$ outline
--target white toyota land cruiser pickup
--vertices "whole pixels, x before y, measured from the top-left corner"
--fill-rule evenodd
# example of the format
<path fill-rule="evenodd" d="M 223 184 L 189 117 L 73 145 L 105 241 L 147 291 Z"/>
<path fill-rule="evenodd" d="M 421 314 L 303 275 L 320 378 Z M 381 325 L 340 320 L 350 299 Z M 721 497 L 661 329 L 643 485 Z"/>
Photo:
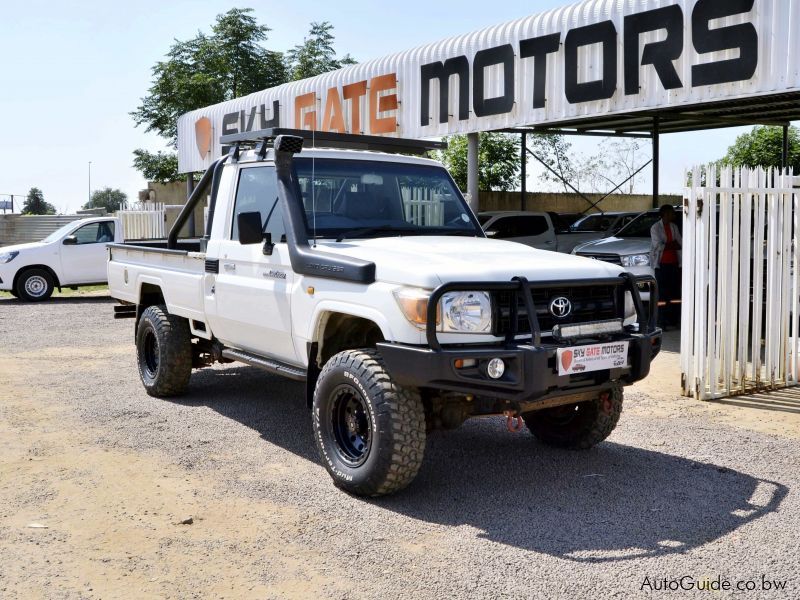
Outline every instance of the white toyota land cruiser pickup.
<path fill-rule="evenodd" d="M 221 138 L 231 151 L 207 170 L 164 243 L 109 245 L 108 277 L 117 317 L 136 318 L 135 337 L 140 377 L 149 395 L 164 397 L 186 392 L 192 370 L 220 362 L 238 361 L 305 382 L 314 435 L 321 459 L 336 485 L 352 493 L 373 496 L 393 493 L 413 481 L 423 458 L 427 431 L 455 427 L 474 416 L 505 415 L 510 429 L 521 429 L 523 421 L 540 441 L 559 447 L 586 449 L 604 440 L 616 426 L 622 409 L 622 388 L 646 376 L 662 337 L 640 299 L 638 283 L 656 284 L 652 278 L 637 279 L 615 265 L 487 238 L 447 171 L 436 161 L 408 156 L 437 146 L 419 141 L 315 133 L 315 149 L 302 149 L 311 132 L 268 130 Z M 210 195 L 206 235 L 200 241 L 177 240 L 177 235 L 195 205 Z"/>

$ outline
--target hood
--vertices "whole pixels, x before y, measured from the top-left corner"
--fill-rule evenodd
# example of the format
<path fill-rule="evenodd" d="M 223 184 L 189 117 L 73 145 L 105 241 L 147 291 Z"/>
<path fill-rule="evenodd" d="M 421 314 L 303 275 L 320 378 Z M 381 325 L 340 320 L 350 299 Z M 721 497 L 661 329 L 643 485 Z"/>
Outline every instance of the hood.
<path fill-rule="evenodd" d="M 533 281 L 614 277 L 624 272 L 622 268 L 611 264 L 560 253 L 535 249 L 518 243 L 482 238 L 421 236 L 417 237 L 392 237 L 363 240 L 350 240 L 340 243 L 328 241 L 317 242 L 320 250 L 370 261 L 376 263 L 376 277 L 379 281 L 432 289 L 445 282 L 464 281 L 506 281 L 521 276 Z"/>
<path fill-rule="evenodd" d="M 42 242 L 33 242 L 31 243 L 27 243 L 0 247 L 0 253 L 3 253 L 15 251 L 20 252 L 32 249 L 39 248 L 48 245 Z"/>
<path fill-rule="evenodd" d="M 650 240 L 647 238 L 626 238 L 610 237 L 581 244 L 575 247 L 574 252 L 594 252 L 606 254 L 630 255 L 635 254 L 647 254 L 650 250 Z"/>

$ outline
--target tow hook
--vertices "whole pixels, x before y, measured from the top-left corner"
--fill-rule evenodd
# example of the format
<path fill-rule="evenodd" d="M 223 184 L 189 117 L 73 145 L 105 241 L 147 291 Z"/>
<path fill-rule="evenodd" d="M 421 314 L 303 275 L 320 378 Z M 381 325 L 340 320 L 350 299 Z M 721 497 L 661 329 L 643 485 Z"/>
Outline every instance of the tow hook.
<path fill-rule="evenodd" d="M 613 409 L 613 405 L 611 401 L 609 393 L 604 393 L 600 395 L 600 399 L 602 408 L 604 414 L 610 414 Z"/>
<path fill-rule="evenodd" d="M 523 427 L 523 418 L 515 411 L 510 410 L 503 412 L 507 419 L 507 427 L 508 431 L 512 433 L 516 433 L 521 431 Z"/>

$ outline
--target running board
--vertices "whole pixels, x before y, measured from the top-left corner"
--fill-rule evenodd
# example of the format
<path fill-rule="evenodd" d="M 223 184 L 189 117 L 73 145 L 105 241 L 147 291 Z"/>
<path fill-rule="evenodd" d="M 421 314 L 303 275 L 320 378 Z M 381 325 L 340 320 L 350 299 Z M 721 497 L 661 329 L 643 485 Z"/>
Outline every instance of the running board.
<path fill-rule="evenodd" d="M 222 357 L 235 361 L 241 362 L 249 365 L 261 368 L 272 373 L 298 381 L 305 381 L 307 376 L 307 370 L 289 365 L 244 351 L 226 348 L 222 352 Z"/>

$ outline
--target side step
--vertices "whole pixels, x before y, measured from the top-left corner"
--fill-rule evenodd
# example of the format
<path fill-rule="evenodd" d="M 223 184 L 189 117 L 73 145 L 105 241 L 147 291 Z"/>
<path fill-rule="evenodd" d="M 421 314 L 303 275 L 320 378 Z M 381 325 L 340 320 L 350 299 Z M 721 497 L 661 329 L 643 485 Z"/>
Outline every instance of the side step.
<path fill-rule="evenodd" d="M 261 368 L 272 373 L 298 381 L 305 381 L 307 376 L 307 371 L 301 368 L 289 365 L 267 358 L 249 353 L 245 351 L 225 348 L 222 352 L 223 357 L 231 360 L 241 362 L 253 366 Z"/>
<path fill-rule="evenodd" d="M 114 313 L 114 318 L 117 319 L 136 318 L 137 314 L 137 306 L 130 304 L 126 304 L 122 305 L 116 305 L 113 307 Z"/>

